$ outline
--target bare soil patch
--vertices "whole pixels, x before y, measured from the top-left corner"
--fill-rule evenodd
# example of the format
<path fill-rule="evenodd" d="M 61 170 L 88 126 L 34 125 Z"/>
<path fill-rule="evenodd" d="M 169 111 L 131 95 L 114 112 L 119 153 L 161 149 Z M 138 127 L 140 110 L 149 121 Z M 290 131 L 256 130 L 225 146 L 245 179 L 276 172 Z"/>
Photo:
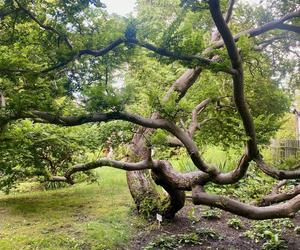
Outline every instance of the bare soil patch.
<path fill-rule="evenodd" d="M 159 229 L 157 222 L 154 224 L 150 224 L 147 230 L 142 230 L 138 232 L 128 248 L 133 250 L 138 249 L 142 249 L 151 242 L 163 235 L 173 235 L 180 236 L 180 235 L 194 232 L 200 229 L 207 229 L 212 230 L 220 235 L 220 239 L 215 240 L 211 239 L 204 239 L 200 245 L 194 245 L 184 244 L 180 249 L 188 250 L 201 249 L 227 250 L 231 249 L 242 250 L 262 249 L 263 244 L 267 241 L 267 239 L 263 239 L 258 242 L 243 235 L 251 226 L 251 220 L 241 217 L 235 216 L 229 213 L 221 211 L 220 218 L 202 218 L 203 214 L 209 209 L 203 206 L 193 206 L 192 204 L 188 203 L 178 214 L 174 220 L 168 222 L 164 221 Z M 298 214 L 292 221 L 295 227 L 293 228 L 282 227 L 282 233 L 285 249 L 297 250 L 300 249 L 300 235 L 293 229 L 300 226 L 300 215 Z M 241 221 L 242 228 L 238 229 L 234 229 L 228 225 L 228 221 L 233 218 L 242 220 Z"/>

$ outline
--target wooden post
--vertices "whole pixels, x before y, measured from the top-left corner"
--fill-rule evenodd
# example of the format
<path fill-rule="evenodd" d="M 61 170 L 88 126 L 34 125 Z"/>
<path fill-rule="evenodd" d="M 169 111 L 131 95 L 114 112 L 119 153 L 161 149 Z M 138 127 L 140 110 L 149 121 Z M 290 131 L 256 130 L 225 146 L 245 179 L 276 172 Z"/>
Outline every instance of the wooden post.
<path fill-rule="evenodd" d="M 300 140 L 300 112 L 296 109 L 294 109 L 295 118 L 296 128 L 296 139 L 299 140 Z"/>

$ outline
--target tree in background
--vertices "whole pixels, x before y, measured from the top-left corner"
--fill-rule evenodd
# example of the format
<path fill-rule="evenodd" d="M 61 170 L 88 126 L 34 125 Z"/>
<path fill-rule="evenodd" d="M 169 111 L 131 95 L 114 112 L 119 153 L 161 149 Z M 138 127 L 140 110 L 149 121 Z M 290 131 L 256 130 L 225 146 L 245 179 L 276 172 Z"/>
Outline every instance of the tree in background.
<path fill-rule="evenodd" d="M 90 127 L 86 126 L 75 128 L 61 128 L 53 125 L 35 124 L 28 120 L 25 120 L 9 125 L 1 136 L 0 155 L 0 163 L 1 167 L 0 172 L 0 189 L 7 193 L 21 181 L 27 180 L 31 178 L 38 177 L 41 182 L 46 184 L 46 187 L 52 187 L 48 179 L 52 176 L 62 174 L 69 168 L 76 163 L 91 160 L 86 154 L 100 151 L 101 144 L 97 143 L 98 128 L 95 126 Z"/>
<path fill-rule="evenodd" d="M 52 180 L 74 183 L 73 177 L 75 173 L 105 166 L 127 170 L 128 187 L 140 212 L 151 203 L 151 213 L 159 212 L 171 219 L 185 204 L 185 191 L 191 190 L 194 204 L 215 207 L 253 219 L 263 219 L 293 216 L 300 209 L 298 192 L 273 198 L 265 207 L 258 207 L 240 202 L 224 196 L 205 193 L 205 185 L 212 183 L 223 185 L 235 183 L 245 176 L 251 162 L 266 174 L 277 179 L 298 179 L 300 174 L 299 170 L 287 171 L 279 170 L 266 165 L 259 150 L 259 144 L 267 142 L 280 125 L 280 119 L 289 108 L 289 99 L 283 89 L 289 90 L 297 85 L 299 61 L 295 56 L 286 56 L 297 54 L 296 47 L 299 43 L 299 7 L 296 3 L 276 1 L 265 3 L 265 7 L 254 8 L 228 1 L 137 1 L 137 17 L 128 19 L 109 15 L 102 9 L 103 5 L 98 1 L 14 1 L 2 1 L 1 18 L 1 56 L 1 99 L 6 103 L 2 105 L 0 125 L 4 132 L 12 122 L 24 119 L 63 126 L 77 126 L 83 124 L 116 121 L 127 121 L 135 126 L 123 126 L 124 131 L 132 131 L 131 150 L 126 157 L 126 161 L 118 161 L 105 158 L 72 167 L 67 170 L 63 176 L 53 176 Z M 217 144 L 226 147 L 232 146 L 245 148 L 234 170 L 223 174 L 217 166 L 206 163 L 202 158 L 199 147 L 206 144 Z M 184 147 L 198 171 L 187 173 L 177 173 L 167 159 L 154 159 L 152 149 L 163 142 L 165 146 Z M 154 183 L 163 187 L 168 194 L 167 199 L 161 202 Z M 114 80 L 125 72 L 126 85 Z M 272 205 L 282 201 L 286 203 Z"/>

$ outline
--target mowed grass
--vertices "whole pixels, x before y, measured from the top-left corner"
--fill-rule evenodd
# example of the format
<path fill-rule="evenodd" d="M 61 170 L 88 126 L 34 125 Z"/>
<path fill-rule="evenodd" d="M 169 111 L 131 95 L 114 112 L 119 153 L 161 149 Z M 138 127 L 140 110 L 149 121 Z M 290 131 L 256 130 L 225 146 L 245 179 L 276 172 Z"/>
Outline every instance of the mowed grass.
<path fill-rule="evenodd" d="M 120 249 L 125 247 L 134 232 L 134 223 L 137 223 L 137 219 L 131 214 L 131 208 L 133 203 L 127 187 L 125 172 L 123 171 L 111 169 L 99 169 L 100 180 L 98 184 L 79 184 L 71 187 L 50 191 L 43 191 L 20 194 L 8 195 L 0 195 L 0 250 L 19 249 L 109 249 Z"/>

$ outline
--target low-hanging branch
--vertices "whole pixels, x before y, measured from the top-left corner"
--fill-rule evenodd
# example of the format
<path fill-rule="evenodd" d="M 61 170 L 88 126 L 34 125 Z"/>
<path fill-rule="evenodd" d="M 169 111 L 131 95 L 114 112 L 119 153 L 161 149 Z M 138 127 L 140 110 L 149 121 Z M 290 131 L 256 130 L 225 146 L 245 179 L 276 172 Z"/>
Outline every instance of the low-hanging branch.
<path fill-rule="evenodd" d="M 186 173 L 179 173 L 174 170 L 170 162 L 165 160 L 151 160 L 151 154 L 148 159 L 135 163 L 125 162 L 113 160 L 106 158 L 101 159 L 83 164 L 79 164 L 72 167 L 67 170 L 64 176 L 55 176 L 51 177 L 51 181 L 64 181 L 68 183 L 73 184 L 72 175 L 78 172 L 86 171 L 105 166 L 124 170 L 129 171 L 133 171 L 150 169 L 154 170 L 158 173 L 160 177 L 167 179 L 170 184 L 176 189 L 183 190 L 192 190 L 192 187 L 196 185 L 204 185 L 211 181 L 212 182 L 218 184 L 231 184 L 235 183 L 243 177 L 247 171 L 249 164 L 249 159 L 245 153 L 241 158 L 236 168 L 232 171 L 227 173 L 223 173 L 219 171 L 215 171 L 214 176 L 199 170 L 194 172 Z"/>
<path fill-rule="evenodd" d="M 49 179 L 52 181 L 62 181 L 66 182 L 70 184 L 74 184 L 74 183 L 71 177 L 74 174 L 78 172 L 86 171 L 105 166 L 111 167 L 128 171 L 134 171 L 148 169 L 152 169 L 153 165 L 151 160 L 146 160 L 135 163 L 131 163 L 112 160 L 107 158 L 103 158 L 98 160 L 83 164 L 78 164 L 67 170 L 64 176 L 54 176 Z"/>
<path fill-rule="evenodd" d="M 50 113 L 46 112 L 36 111 L 30 111 L 32 112 L 27 112 L 19 117 L 17 118 L 31 118 L 38 122 L 45 122 L 54 124 L 58 125 L 69 126 L 75 126 L 93 122 L 106 122 L 116 120 L 121 120 L 126 121 L 145 127 L 155 129 L 163 129 L 169 132 L 173 135 L 180 140 L 180 141 L 186 148 L 193 162 L 200 170 L 208 173 L 213 174 L 217 171 L 215 167 L 210 166 L 203 162 L 199 153 L 198 147 L 188 134 L 177 126 L 174 123 L 164 119 L 157 119 L 145 118 L 141 116 L 124 112 L 95 113 L 94 114 L 77 116 L 64 116 L 54 115 Z"/>
<path fill-rule="evenodd" d="M 259 168 L 260 169 L 266 174 L 276 179 L 280 180 L 291 179 L 295 179 L 300 178 L 300 169 L 290 170 L 282 170 L 274 168 L 265 163 L 261 156 L 257 157 L 254 160 Z M 300 164 L 296 165 L 299 166 L 299 165 Z"/>
<path fill-rule="evenodd" d="M 187 173 L 177 173 L 168 161 L 154 160 L 149 159 L 135 163 L 121 162 L 104 158 L 99 160 L 84 164 L 78 164 L 68 170 L 64 176 L 54 176 L 50 179 L 53 181 L 62 181 L 73 184 L 72 175 L 78 172 L 85 171 L 106 166 L 128 171 L 132 171 L 150 169 L 161 179 L 156 181 L 158 182 L 162 181 L 177 190 L 192 190 L 192 199 L 194 204 L 199 205 L 205 205 L 222 209 L 238 215 L 253 219 L 259 220 L 276 218 L 293 217 L 300 208 L 300 202 L 299 187 L 296 188 L 293 193 L 287 194 L 280 194 L 276 196 L 273 196 L 271 201 L 266 199 L 265 201 L 272 203 L 290 200 L 287 202 L 282 204 L 270 206 L 260 207 L 255 206 L 236 201 L 227 197 L 216 195 L 212 195 L 205 193 L 202 185 L 206 183 L 210 179 L 215 182 L 218 183 L 226 184 L 226 176 L 229 174 L 219 174 L 218 178 L 210 176 L 203 172 L 199 171 Z M 238 170 L 242 165 L 245 169 L 245 161 L 247 166 L 248 164 L 247 159 L 245 159 L 246 155 L 244 155 L 239 164 Z M 231 172 L 230 184 L 238 181 Z M 243 172 L 238 174 L 240 179 L 246 171 L 246 168 Z"/>
<path fill-rule="evenodd" d="M 197 205 L 207 205 L 207 206 L 219 208 L 237 215 L 245 217 L 250 219 L 261 220 L 279 218 L 294 217 L 297 211 L 300 210 L 300 195 L 296 196 L 285 203 L 263 207 L 259 207 L 243 203 L 224 196 L 208 194 L 204 192 L 203 188 L 201 186 L 197 186 L 193 188 L 192 197 L 193 203 Z"/>
<path fill-rule="evenodd" d="M 260 202 L 259 203 L 260 206 L 267 206 L 272 204 L 279 203 L 284 201 L 289 200 L 293 198 L 298 195 L 300 195 L 300 185 L 296 185 L 293 190 L 289 192 L 277 193 L 273 193 L 269 194 L 262 198 Z"/>

